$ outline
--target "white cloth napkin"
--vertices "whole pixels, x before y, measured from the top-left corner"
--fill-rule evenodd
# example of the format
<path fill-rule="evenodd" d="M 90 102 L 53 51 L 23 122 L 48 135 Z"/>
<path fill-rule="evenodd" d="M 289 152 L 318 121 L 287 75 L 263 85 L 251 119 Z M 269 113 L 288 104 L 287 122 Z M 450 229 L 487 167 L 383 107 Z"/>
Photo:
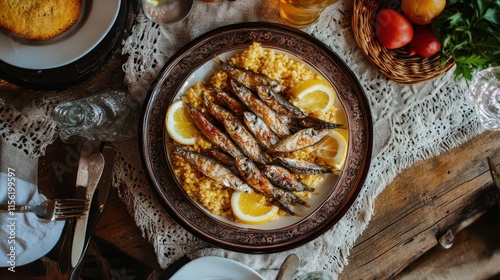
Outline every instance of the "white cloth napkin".
<path fill-rule="evenodd" d="M 65 221 L 51 221 L 40 219 L 33 213 L 16 213 L 12 215 L 8 212 L 0 212 L 0 267 L 9 267 L 15 270 L 15 266 L 20 266 L 34 261 L 47 254 L 55 245 L 58 241 L 64 226 Z M 38 193 L 37 187 L 35 185 L 22 180 L 15 176 L 16 172 L 14 170 L 10 175 L 5 173 L 0 173 L 0 204 L 6 204 L 14 202 L 17 205 L 36 205 L 48 199 L 43 195 Z"/>

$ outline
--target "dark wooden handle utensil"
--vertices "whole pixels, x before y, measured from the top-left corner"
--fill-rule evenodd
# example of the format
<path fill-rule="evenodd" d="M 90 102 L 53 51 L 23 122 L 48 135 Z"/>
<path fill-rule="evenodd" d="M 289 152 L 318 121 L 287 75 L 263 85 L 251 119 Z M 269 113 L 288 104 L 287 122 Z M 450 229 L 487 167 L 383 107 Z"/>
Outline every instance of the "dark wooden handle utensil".
<path fill-rule="evenodd" d="M 284 280 L 289 278 L 298 269 L 300 262 L 299 257 L 295 254 L 290 254 L 284 261 L 280 269 L 277 277 L 276 280 Z"/>

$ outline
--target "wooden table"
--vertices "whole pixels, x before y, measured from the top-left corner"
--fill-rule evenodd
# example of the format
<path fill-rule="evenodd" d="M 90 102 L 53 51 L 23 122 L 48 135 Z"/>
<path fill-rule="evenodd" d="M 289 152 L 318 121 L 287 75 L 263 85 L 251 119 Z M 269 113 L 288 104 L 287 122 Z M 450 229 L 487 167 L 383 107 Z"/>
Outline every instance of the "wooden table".
<path fill-rule="evenodd" d="M 423 279 L 430 275 L 460 273 L 455 279 L 468 279 L 470 274 L 462 274 L 465 268 L 466 273 L 480 272 L 483 276 L 489 273 L 498 274 L 500 270 L 497 265 L 492 267 L 491 262 L 500 260 L 500 241 L 496 238 L 500 233 L 500 191 L 493 186 L 486 159 L 490 157 L 500 169 L 500 132 L 485 132 L 472 140 L 439 156 L 420 162 L 401 172 L 376 200 L 375 213 L 367 229 L 358 240 L 349 257 L 350 261 L 339 279 L 381 279 L 404 276 L 410 279 Z M 160 269 L 153 248 L 143 237 L 117 193 L 117 189 L 112 189 L 109 200 L 94 232 L 94 237 L 116 248 L 152 269 Z M 39 180 L 40 186 L 52 185 L 55 189 L 45 188 L 47 195 L 64 186 L 67 182 L 57 182 L 51 163 L 61 161 L 67 154 L 60 152 L 72 149 L 59 141 L 50 146 L 46 156 L 40 160 L 39 174 L 43 174 Z M 454 246 L 446 251 L 438 245 L 436 237 L 475 214 L 486 211 L 483 218 L 457 234 Z"/>
<path fill-rule="evenodd" d="M 485 275 L 489 273 L 498 274 L 500 270 L 498 266 L 491 266 L 490 261 L 498 261 L 500 244 L 499 240 L 490 237 L 500 235 L 498 212 L 500 197 L 498 189 L 493 187 L 486 160 L 489 156 L 500 169 L 500 132 L 486 132 L 468 142 L 439 156 L 416 164 L 400 173 L 376 200 L 375 213 L 368 227 L 356 244 L 349 257 L 350 262 L 341 275 L 340 279 L 362 279 L 398 277 L 424 278 L 427 272 L 439 273 L 444 269 L 463 268 L 472 263 Z M 94 232 L 94 238 L 107 244 L 152 269 L 160 269 L 152 245 L 145 240 L 118 195 L 116 189 L 112 189 L 109 200 Z M 62 91 L 41 93 L 16 87 L 4 82 L 0 83 L 4 100 L 19 109 L 23 106 L 47 97 L 61 96 L 69 94 L 94 92 L 105 89 L 125 89 L 123 81 L 124 75 L 122 71 L 118 71 L 125 60 L 116 50 L 89 79 L 74 87 Z M 53 169 L 53 162 L 63 162 L 72 147 L 57 140 L 39 161 L 39 185 L 41 192 L 50 197 L 56 194 L 70 195 L 67 186 L 73 179 L 71 172 L 64 174 L 62 181 Z M 468 227 L 457 235 L 457 244 L 447 251 L 438 248 L 436 237 L 467 218 L 484 211 L 488 211 L 486 217 L 469 228 L 474 229 L 476 224 L 481 225 L 483 230 L 470 231 Z M 45 270 L 52 279 L 62 278 L 55 270 Z M 439 265 L 428 264 L 439 260 Z M 126 37 L 126 32 L 120 35 L 122 39 Z M 456 260 L 459 253 L 462 260 Z M 127 20 L 130 27 L 131 18 Z"/>
<path fill-rule="evenodd" d="M 439 156 L 418 163 L 400 173 L 392 183 L 378 197 L 375 204 L 375 214 L 367 229 L 358 240 L 349 257 L 350 263 L 341 275 L 341 279 L 369 279 L 374 278 L 383 279 L 396 276 L 410 265 L 409 271 L 405 271 L 405 275 L 417 270 L 419 264 L 429 266 L 428 272 L 434 273 L 461 268 L 469 262 L 478 265 L 474 268 L 487 275 L 489 268 L 487 268 L 488 258 L 496 255 L 497 261 L 500 256 L 500 243 L 498 239 L 486 244 L 489 236 L 496 236 L 500 233 L 499 222 L 500 190 L 493 186 L 486 159 L 488 156 L 496 163 L 497 169 L 500 164 L 500 132 L 485 132 L 472 140 Z M 449 229 L 470 217 L 485 210 L 495 212 L 497 216 L 487 216 L 492 225 L 479 234 L 480 238 L 474 244 L 464 244 L 459 242 L 465 233 L 458 232 L 456 245 L 446 253 L 444 249 L 440 249 L 436 239 Z M 461 246 L 472 246 L 468 252 L 455 251 Z M 465 274 L 453 279 L 470 279 L 468 275 L 472 271 L 465 271 Z M 425 275 L 415 274 L 414 279 L 426 279 Z M 500 272 L 497 265 L 495 274 Z"/>

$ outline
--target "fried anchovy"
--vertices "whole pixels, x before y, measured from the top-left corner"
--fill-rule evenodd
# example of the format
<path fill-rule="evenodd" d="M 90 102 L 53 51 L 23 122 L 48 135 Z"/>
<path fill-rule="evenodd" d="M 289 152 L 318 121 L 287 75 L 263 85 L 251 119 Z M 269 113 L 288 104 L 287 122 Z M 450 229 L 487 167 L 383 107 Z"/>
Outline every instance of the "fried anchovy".
<path fill-rule="evenodd" d="M 340 124 L 333 123 L 312 117 L 308 116 L 300 118 L 287 116 L 281 116 L 281 121 L 291 130 L 295 130 L 298 128 L 304 128 L 327 129 L 331 129 L 344 128 L 344 125 Z"/>
<path fill-rule="evenodd" d="M 249 193 L 253 192 L 253 189 L 236 175 L 227 168 L 213 159 L 195 152 L 191 151 L 178 147 L 174 147 L 173 153 L 178 155 L 185 159 L 188 163 L 201 172 L 206 176 L 222 184 L 227 187 L 233 188 L 233 189 L 244 192 Z"/>
<path fill-rule="evenodd" d="M 288 127 L 281 122 L 280 116 L 253 94 L 250 90 L 233 79 L 230 79 L 230 86 L 232 90 L 240 100 L 242 102 L 254 113 L 261 119 L 263 120 L 270 129 L 280 137 L 282 137 L 290 134 Z"/>
<path fill-rule="evenodd" d="M 216 63 L 220 65 L 223 71 L 227 73 L 231 78 L 236 80 L 240 83 L 253 90 L 255 90 L 257 85 L 264 85 L 268 86 L 276 92 L 281 93 L 284 89 L 284 87 L 276 81 L 262 74 L 255 73 L 255 72 L 239 68 L 233 67 L 221 61 L 217 56 L 215 59 Z"/>
<path fill-rule="evenodd" d="M 210 141 L 219 148 L 233 156 L 233 157 L 242 156 L 243 154 L 237 146 L 233 143 L 229 137 L 213 124 L 200 112 L 190 104 L 188 102 L 187 107 L 190 113 L 192 119 L 195 125 L 202 134 Z"/>
<path fill-rule="evenodd" d="M 288 192 L 274 186 L 271 183 L 266 176 L 262 174 L 258 168 L 250 159 L 243 157 L 237 157 L 236 160 L 236 164 L 242 176 L 249 185 L 254 188 L 254 190 L 264 195 L 277 201 L 282 207 L 282 209 L 286 211 L 290 214 L 295 215 L 291 209 L 290 203 L 297 203 L 309 207 L 309 205 L 305 201 L 298 197 L 292 192 Z"/>
<path fill-rule="evenodd" d="M 214 103 L 209 101 L 207 97 L 203 94 L 203 102 L 207 109 L 210 114 L 223 124 L 226 130 L 229 135 L 239 147 L 243 153 L 247 156 L 252 160 L 259 163 L 264 164 L 268 163 L 269 161 L 261 150 L 259 145 L 253 136 L 245 127 L 243 123 L 232 114 L 228 111 Z"/>
<path fill-rule="evenodd" d="M 203 154 L 214 159 L 222 164 L 232 171 L 234 173 L 239 175 L 239 171 L 236 165 L 235 160 L 233 157 L 217 149 L 210 149 L 202 151 Z"/>
<path fill-rule="evenodd" d="M 276 164 L 283 166 L 292 172 L 299 174 L 314 174 L 333 173 L 332 167 L 319 165 L 315 163 L 303 160 L 281 157 L 277 157 L 272 161 Z"/>
<path fill-rule="evenodd" d="M 206 84 L 202 85 L 214 96 L 216 100 L 229 110 L 230 112 L 239 117 L 242 118 L 244 113 L 247 109 L 240 101 L 230 95 L 229 93 L 211 85 Z"/>
<path fill-rule="evenodd" d="M 285 168 L 281 166 L 275 165 L 267 165 L 262 168 L 263 172 L 270 181 L 274 184 L 284 189 L 291 191 L 299 191 L 297 192 L 305 191 L 314 192 L 315 189 L 304 184 L 297 179 L 295 174 L 292 173 Z"/>
<path fill-rule="evenodd" d="M 243 120 L 247 127 L 261 145 L 266 148 L 269 149 L 279 141 L 279 137 L 274 133 L 270 129 L 263 121 L 254 114 L 250 112 L 245 112 L 244 115 Z"/>
<path fill-rule="evenodd" d="M 289 102 L 288 100 L 278 93 L 274 92 L 272 89 L 267 86 L 257 86 L 256 91 L 261 100 L 279 114 L 282 115 L 294 117 L 306 117 L 307 114 L 294 105 Z"/>
<path fill-rule="evenodd" d="M 223 124 L 230 135 L 235 141 L 244 153 L 246 155 L 253 161 L 261 164 L 265 164 L 269 163 L 269 160 L 261 150 L 259 145 L 250 133 L 245 128 L 241 123 L 232 121 L 233 120 L 228 120 Z"/>
<path fill-rule="evenodd" d="M 299 131 L 282 139 L 267 151 L 270 153 L 282 152 L 290 152 L 302 149 L 303 148 L 311 146 L 317 143 L 323 139 L 327 135 L 329 131 L 328 129 L 317 130 L 313 128 L 307 128 Z"/>

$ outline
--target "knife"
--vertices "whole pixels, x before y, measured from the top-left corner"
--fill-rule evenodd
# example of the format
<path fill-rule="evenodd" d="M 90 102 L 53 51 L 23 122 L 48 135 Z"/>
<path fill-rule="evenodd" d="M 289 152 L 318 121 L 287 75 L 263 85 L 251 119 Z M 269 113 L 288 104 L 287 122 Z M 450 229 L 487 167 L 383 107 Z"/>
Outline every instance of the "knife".
<path fill-rule="evenodd" d="M 86 198 L 89 203 L 92 204 L 93 197 L 98 183 L 101 177 L 103 171 L 104 161 L 103 155 L 100 153 L 94 153 L 89 157 L 88 166 L 88 178 L 86 194 Z M 84 244 L 88 220 L 89 220 L 89 211 L 84 216 L 76 221 L 73 238 L 71 253 L 71 267 L 75 267 L 80 260 L 84 248 Z"/>
<path fill-rule="evenodd" d="M 89 211 L 89 219 L 87 227 L 87 231 L 85 236 L 84 247 L 82 255 L 83 255 L 87 248 L 94 229 L 98 221 L 106 203 L 111 185 L 113 176 L 114 154 L 114 149 L 109 143 L 105 143 L 102 149 L 102 153 L 104 158 L 104 165 L 102 177 L 97 186 L 97 199 L 98 205 L 92 205 Z M 77 279 L 80 273 L 83 266 L 83 257 L 74 268 L 71 274 L 70 279 Z"/>
<path fill-rule="evenodd" d="M 73 218 L 68 220 L 66 226 L 66 230 L 64 234 L 64 238 L 62 242 L 58 262 L 58 269 L 61 274 L 65 274 L 68 273 L 71 267 L 69 255 L 71 250 L 74 230 L 74 226 L 77 219 Z M 76 181 L 75 198 L 86 198 L 86 191 L 88 183 L 88 168 L 89 156 L 80 155 Z"/>
<path fill-rule="evenodd" d="M 108 198 L 109 190 L 111 186 L 113 176 L 114 156 L 115 151 L 113 147 L 107 142 L 102 149 L 102 153 L 104 157 L 105 164 L 103 170 L 103 174 L 100 181 L 98 185 L 98 194 L 99 210 L 99 214 L 102 213 L 105 204 Z"/>

